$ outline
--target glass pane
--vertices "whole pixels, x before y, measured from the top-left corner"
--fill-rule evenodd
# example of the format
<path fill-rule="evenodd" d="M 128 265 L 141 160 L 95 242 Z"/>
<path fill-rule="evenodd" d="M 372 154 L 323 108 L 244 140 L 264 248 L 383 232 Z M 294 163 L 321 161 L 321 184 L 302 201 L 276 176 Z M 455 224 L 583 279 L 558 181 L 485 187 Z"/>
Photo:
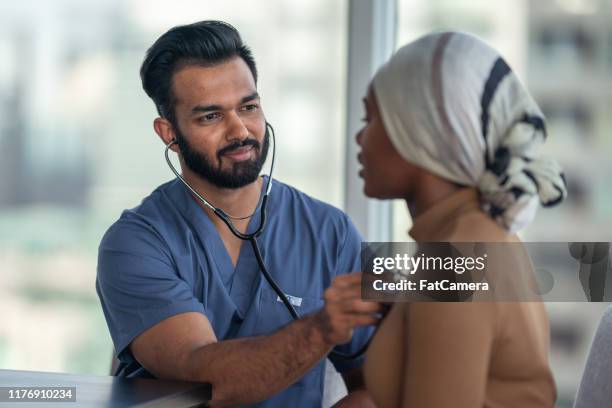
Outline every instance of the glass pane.
<path fill-rule="evenodd" d="M 342 200 L 343 168 L 346 23 L 346 0 L 322 1 L 272 0 L 267 2 L 194 0 L 176 2 L 141 0 L 27 0 L 0 3 L 0 106 L 0 145 L 5 157 L 0 162 L 0 299 L 0 367 L 5 368 L 108 374 L 112 346 L 94 287 L 97 247 L 104 231 L 125 209 L 135 206 L 158 185 L 173 177 L 163 158 L 163 145 L 152 130 L 155 108 L 140 86 L 139 69 L 146 50 L 157 37 L 172 26 L 204 19 L 224 19 L 237 27 L 254 52 L 260 73 L 259 90 L 268 120 L 275 126 L 278 142 L 277 178 L 339 207 Z"/>
<path fill-rule="evenodd" d="M 470 32 L 483 38 L 499 50 L 531 91 L 547 117 L 549 136 L 546 147 L 547 153 L 557 158 L 564 167 L 569 187 L 569 199 L 557 208 L 540 210 L 536 222 L 520 234 L 527 241 L 580 241 L 609 240 L 612 227 L 612 185 L 609 181 L 612 165 L 608 157 L 612 146 L 611 130 L 612 72 L 612 52 L 610 47 L 612 11 L 609 1 L 524 0 L 508 2 L 493 2 L 482 0 L 399 0 L 399 20 L 398 47 L 430 31 L 450 29 Z M 571 406 L 582 370 L 576 367 L 583 367 L 593 333 L 605 305 L 595 304 L 549 304 L 552 340 L 552 363 L 559 390 L 558 406 Z M 396 203 L 395 210 L 394 237 L 405 241 L 410 221 L 403 203 Z"/>

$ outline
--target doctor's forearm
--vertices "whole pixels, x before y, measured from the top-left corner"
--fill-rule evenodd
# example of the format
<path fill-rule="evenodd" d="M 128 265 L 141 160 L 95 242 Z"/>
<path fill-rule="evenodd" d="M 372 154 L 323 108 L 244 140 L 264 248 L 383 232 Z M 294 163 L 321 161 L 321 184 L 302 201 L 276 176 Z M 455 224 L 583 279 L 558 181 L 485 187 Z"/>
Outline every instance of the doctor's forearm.
<path fill-rule="evenodd" d="M 194 350 L 185 360 L 182 369 L 188 380 L 208 382 L 213 385 L 213 398 L 210 406 L 233 406 L 254 403 L 268 398 L 284 389 L 299 379 L 326 355 L 334 345 L 324 339 L 315 314 L 293 322 L 271 335 L 228 340 L 206 345 Z"/>

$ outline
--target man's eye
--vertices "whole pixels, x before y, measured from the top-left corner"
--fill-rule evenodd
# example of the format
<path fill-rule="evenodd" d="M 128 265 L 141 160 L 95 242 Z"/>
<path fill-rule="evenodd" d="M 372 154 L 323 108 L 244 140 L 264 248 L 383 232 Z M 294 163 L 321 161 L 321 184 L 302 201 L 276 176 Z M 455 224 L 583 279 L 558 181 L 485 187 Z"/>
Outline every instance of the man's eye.
<path fill-rule="evenodd" d="M 241 107 L 241 111 L 245 111 L 247 112 L 256 110 L 260 107 L 256 104 L 249 104 Z"/>
<path fill-rule="evenodd" d="M 213 112 L 200 117 L 200 122 L 209 122 L 216 119 L 220 116 L 220 114 L 216 112 Z"/>

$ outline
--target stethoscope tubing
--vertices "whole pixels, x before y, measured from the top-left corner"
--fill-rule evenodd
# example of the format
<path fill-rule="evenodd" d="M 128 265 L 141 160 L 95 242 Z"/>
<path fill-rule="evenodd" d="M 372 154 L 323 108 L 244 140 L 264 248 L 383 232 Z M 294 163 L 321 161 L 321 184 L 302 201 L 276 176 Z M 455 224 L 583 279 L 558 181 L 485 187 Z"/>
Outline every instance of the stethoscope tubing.
<path fill-rule="evenodd" d="M 176 169 L 169 158 L 169 150 L 174 144 L 178 143 L 175 139 L 166 145 L 165 152 L 165 158 L 168 165 L 178 179 L 208 208 L 222 221 L 237 238 L 250 242 L 256 257 L 257 262 L 260 270 L 265 279 L 280 299 L 290 314 L 293 320 L 298 320 L 300 316 L 285 294 L 268 271 L 266 267 L 256 238 L 263 232 L 265 226 L 267 215 L 267 205 L 269 196 L 271 191 L 273 170 L 274 170 L 276 146 L 275 136 L 273 127 L 266 121 L 266 129 L 269 129 L 272 137 L 273 145 L 271 166 L 264 195 L 263 195 L 253 213 L 247 216 L 241 217 L 232 216 L 226 213 L 221 209 L 215 206 L 193 188 Z M 256 214 L 260 210 L 260 218 L 258 226 L 252 233 L 246 234 L 239 231 L 231 220 L 240 220 L 249 218 Z M 345 354 L 332 349 L 330 354 L 344 360 L 353 360 L 364 354 L 370 344 L 369 340 L 360 350 L 353 354 Z"/>

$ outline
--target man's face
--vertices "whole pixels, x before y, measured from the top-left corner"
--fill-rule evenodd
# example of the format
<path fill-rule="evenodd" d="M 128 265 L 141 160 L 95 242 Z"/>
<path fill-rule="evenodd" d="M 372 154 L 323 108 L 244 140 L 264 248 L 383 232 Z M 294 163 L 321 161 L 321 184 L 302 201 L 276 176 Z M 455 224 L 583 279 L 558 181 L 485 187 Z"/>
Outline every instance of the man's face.
<path fill-rule="evenodd" d="M 176 101 L 174 130 L 184 163 L 188 169 L 220 188 L 240 188 L 256 180 L 266 159 L 270 139 L 266 131 L 265 120 L 252 74 L 244 61 L 238 57 L 223 63 L 208 67 L 196 65 L 188 65 L 180 69 L 173 75 L 172 90 Z"/>

